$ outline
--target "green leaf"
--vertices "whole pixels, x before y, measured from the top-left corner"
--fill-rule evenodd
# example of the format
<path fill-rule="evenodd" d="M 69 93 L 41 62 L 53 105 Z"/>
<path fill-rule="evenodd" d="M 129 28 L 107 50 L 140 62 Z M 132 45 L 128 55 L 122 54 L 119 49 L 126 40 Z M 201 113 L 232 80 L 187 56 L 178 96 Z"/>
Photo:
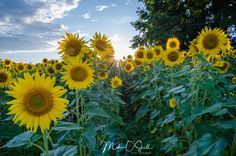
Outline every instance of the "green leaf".
<path fill-rule="evenodd" d="M 77 124 L 70 122 L 58 122 L 57 126 L 56 124 L 55 127 L 52 129 L 59 131 L 64 131 L 75 130 L 79 130 L 84 128 L 82 127 L 78 124 Z"/>
<path fill-rule="evenodd" d="M 164 152 L 167 153 L 173 149 L 177 143 L 178 142 L 178 138 L 174 135 L 172 136 L 167 138 L 162 141 L 162 143 L 166 143 L 163 145 L 165 146 L 160 149 L 162 150 L 166 151 Z"/>
<path fill-rule="evenodd" d="M 236 129 L 236 120 L 229 120 L 227 121 L 221 121 L 214 124 L 215 125 L 219 127 L 219 128 L 228 129 Z"/>
<path fill-rule="evenodd" d="M 191 156 L 206 155 L 211 149 L 211 148 L 215 145 L 211 143 L 213 142 L 212 139 L 212 135 L 209 133 L 208 133 L 204 135 L 199 139 L 193 142 L 190 147 L 188 151 L 183 155 L 186 156 Z"/>
<path fill-rule="evenodd" d="M 186 90 L 183 85 L 176 87 L 168 91 L 169 94 L 174 93 L 175 94 L 183 92 Z"/>
<path fill-rule="evenodd" d="M 136 120 L 138 120 L 147 114 L 150 110 L 148 109 L 150 109 L 148 105 L 146 105 L 141 107 L 140 107 L 137 112 L 136 115 Z"/>
<path fill-rule="evenodd" d="M 86 113 L 87 115 L 94 116 L 99 116 L 103 117 L 110 118 L 110 117 L 107 113 L 103 108 L 95 107 L 88 107 L 88 109 Z"/>
<path fill-rule="evenodd" d="M 29 144 L 30 139 L 33 135 L 34 133 L 32 131 L 29 131 L 22 133 L 16 136 L 5 144 L 3 147 L 8 148 L 18 147 L 26 145 L 28 142 Z"/>
<path fill-rule="evenodd" d="M 173 112 L 169 113 L 171 114 L 166 115 L 166 116 L 163 122 L 161 122 L 161 126 L 165 126 L 164 125 L 169 123 L 175 120 L 175 113 Z"/>
<path fill-rule="evenodd" d="M 77 152 L 77 146 L 61 146 L 57 148 L 57 149 L 49 151 L 49 156 L 75 156 Z M 42 154 L 41 154 L 42 156 L 44 155 Z"/>
<path fill-rule="evenodd" d="M 215 142 L 213 147 L 212 148 L 209 152 L 209 156 L 219 156 L 223 155 L 222 152 L 226 147 L 228 143 L 226 139 L 222 138 L 219 139 Z"/>
<path fill-rule="evenodd" d="M 150 115 L 150 119 L 153 119 L 160 114 L 160 111 L 159 110 L 156 110 L 152 111 Z"/>

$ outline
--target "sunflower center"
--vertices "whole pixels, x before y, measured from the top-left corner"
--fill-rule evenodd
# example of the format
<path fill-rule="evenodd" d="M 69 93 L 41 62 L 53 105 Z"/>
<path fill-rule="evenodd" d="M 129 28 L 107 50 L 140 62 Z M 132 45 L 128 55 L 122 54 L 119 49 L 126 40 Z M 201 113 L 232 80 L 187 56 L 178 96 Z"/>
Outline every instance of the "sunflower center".
<path fill-rule="evenodd" d="M 11 62 L 9 60 L 5 60 L 5 65 L 9 65 Z"/>
<path fill-rule="evenodd" d="M 207 34 L 203 40 L 203 44 L 204 48 L 209 49 L 209 50 L 213 49 L 218 46 L 219 41 L 217 36 L 213 34 L 208 34 L 208 36 Z"/>
<path fill-rule="evenodd" d="M 177 46 L 176 42 L 172 41 L 171 43 L 170 41 L 170 46 L 171 48 L 175 48 Z"/>
<path fill-rule="evenodd" d="M 67 48 L 66 53 L 70 56 L 75 56 L 79 54 L 81 50 L 81 45 L 78 43 L 74 42 L 70 42 L 67 44 Z"/>
<path fill-rule="evenodd" d="M 137 55 L 138 57 L 139 58 L 143 58 L 144 56 L 143 52 L 141 50 L 140 53 L 139 51 Z"/>
<path fill-rule="evenodd" d="M 130 70 L 132 66 L 129 64 L 127 64 L 126 67 L 127 70 Z"/>
<path fill-rule="evenodd" d="M 105 77 L 106 73 L 105 75 L 105 72 L 101 72 L 100 75 L 101 77 Z"/>
<path fill-rule="evenodd" d="M 107 47 L 106 44 L 107 43 L 101 40 L 99 40 L 95 43 L 97 44 L 95 45 L 98 50 L 101 51 L 105 51 Z"/>
<path fill-rule="evenodd" d="M 228 64 L 226 63 L 222 63 L 224 64 L 220 67 L 219 68 L 224 71 L 225 70 L 228 68 Z"/>
<path fill-rule="evenodd" d="M 56 65 L 56 70 L 61 70 L 62 69 L 62 65 L 59 63 L 57 64 Z"/>
<path fill-rule="evenodd" d="M 48 67 L 48 72 L 52 74 L 54 73 L 54 70 L 51 66 L 49 69 Z"/>
<path fill-rule="evenodd" d="M 147 57 L 148 59 L 152 59 L 153 58 L 153 54 L 151 53 L 147 53 Z"/>
<path fill-rule="evenodd" d="M 119 82 L 118 81 L 114 81 L 114 86 L 117 86 L 115 87 L 119 86 Z"/>
<path fill-rule="evenodd" d="M 30 93 L 26 96 L 25 106 L 27 111 L 31 114 L 33 115 L 40 116 L 47 113 L 52 109 L 53 105 L 53 99 L 50 93 L 46 91 L 37 90 Z"/>
<path fill-rule="evenodd" d="M 160 53 L 160 49 L 155 49 L 155 51 L 156 55 L 160 55 L 161 51 Z"/>
<path fill-rule="evenodd" d="M 70 77 L 71 75 L 72 80 L 77 81 L 83 81 L 88 77 L 88 73 L 87 73 L 86 69 L 85 69 L 82 67 L 76 67 L 72 68 L 70 72 Z"/>
<path fill-rule="evenodd" d="M 174 50 L 172 53 L 171 51 L 168 55 L 168 59 L 173 62 L 177 60 L 179 56 L 178 55 Z"/>
<path fill-rule="evenodd" d="M 7 81 L 8 77 L 6 73 L 0 73 L 0 83 L 5 82 Z"/>
<path fill-rule="evenodd" d="M 30 69 L 28 70 L 32 69 L 32 65 L 27 65 L 27 69 Z"/>
<path fill-rule="evenodd" d="M 20 64 L 19 66 L 18 64 L 18 69 L 21 70 L 25 69 L 24 68 L 24 66 Z"/>

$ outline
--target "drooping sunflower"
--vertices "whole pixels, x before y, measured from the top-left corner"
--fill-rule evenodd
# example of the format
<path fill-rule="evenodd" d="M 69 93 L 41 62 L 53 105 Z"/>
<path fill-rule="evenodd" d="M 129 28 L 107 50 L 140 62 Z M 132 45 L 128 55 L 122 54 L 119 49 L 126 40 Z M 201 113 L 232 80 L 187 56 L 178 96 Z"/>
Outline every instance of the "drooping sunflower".
<path fill-rule="evenodd" d="M 225 51 L 227 48 L 227 35 L 221 30 L 217 28 L 212 29 L 207 27 L 204 29 L 203 29 L 199 35 L 196 45 L 200 52 L 201 52 L 206 55 L 210 55 L 214 56 L 218 54 L 219 54 L 220 51 Z"/>
<path fill-rule="evenodd" d="M 169 37 L 166 43 L 166 49 L 177 49 L 177 51 L 180 47 L 180 43 L 179 39 L 175 37 L 171 37 L 170 39 Z"/>
<path fill-rule="evenodd" d="M 101 34 L 96 32 L 94 36 L 93 35 L 93 39 L 91 39 L 91 46 L 95 51 L 97 54 L 103 57 L 107 55 L 111 55 L 114 54 L 114 51 L 110 41 L 106 35 L 101 35 Z"/>
<path fill-rule="evenodd" d="M 98 73 L 98 80 L 104 80 L 108 78 L 108 72 L 104 71 L 102 71 Z"/>
<path fill-rule="evenodd" d="M 169 105 L 172 109 L 173 108 L 175 107 L 177 102 L 176 101 L 174 98 L 170 98 L 172 99 L 169 99 Z"/>
<path fill-rule="evenodd" d="M 20 122 L 20 126 L 25 125 L 27 129 L 37 131 L 38 127 L 40 127 L 42 133 L 45 129 L 49 129 L 51 121 L 57 122 L 57 119 L 63 118 L 63 112 L 66 111 L 66 105 L 69 101 L 60 97 L 66 93 L 66 90 L 60 86 L 55 86 L 55 78 L 45 77 L 45 73 L 41 76 L 37 73 L 33 76 L 28 73 L 24 73 L 24 78 L 18 78 L 12 87 L 11 91 L 6 91 L 9 95 L 15 98 L 15 99 L 6 103 L 10 105 L 8 114 L 14 115 L 13 119 L 14 123 Z"/>
<path fill-rule="evenodd" d="M 173 66 L 178 65 L 182 63 L 184 59 L 182 55 L 178 50 L 174 49 L 167 49 L 164 53 L 163 58 L 165 65 L 169 66 Z"/>
<path fill-rule="evenodd" d="M 150 63 L 151 63 L 156 60 L 156 56 L 154 51 L 151 49 L 147 49 L 144 54 L 145 54 L 145 62 Z"/>
<path fill-rule="evenodd" d="M 0 69 L 0 89 L 2 87 L 6 87 L 11 83 L 12 77 L 11 73 L 8 71 L 4 69 Z"/>
<path fill-rule="evenodd" d="M 117 88 L 121 86 L 122 86 L 122 81 L 118 76 L 114 76 L 111 81 L 111 84 L 112 88 L 116 89 Z"/>
<path fill-rule="evenodd" d="M 65 80 L 68 85 L 70 89 L 75 89 L 79 90 L 81 89 L 85 89 L 92 85 L 94 82 L 94 70 L 87 61 L 83 62 L 82 61 L 82 60 L 76 57 L 77 58 L 71 58 L 69 59 L 67 64 L 64 66 L 65 70 L 64 75 L 62 78 Z"/>
<path fill-rule="evenodd" d="M 155 54 L 155 58 L 158 60 L 160 60 L 162 57 L 163 51 L 164 51 L 162 47 L 163 46 L 157 45 L 159 46 L 155 46 L 151 48 L 152 52 L 153 50 Z"/>
<path fill-rule="evenodd" d="M 190 40 L 189 51 L 189 55 L 190 53 L 192 57 L 193 56 L 198 53 L 198 50 L 196 46 L 197 42 L 197 37 L 195 40 L 194 38 L 191 42 Z"/>
<path fill-rule="evenodd" d="M 230 66 L 230 63 L 225 61 L 217 61 L 212 65 L 217 68 L 218 68 L 220 73 L 222 74 L 227 72 Z"/>
<path fill-rule="evenodd" d="M 132 62 L 126 62 L 124 68 L 127 73 L 129 73 L 133 71 L 134 70 L 134 66 Z"/>
<path fill-rule="evenodd" d="M 59 51 L 60 49 L 59 54 L 61 54 L 63 58 L 67 58 L 74 57 L 79 56 L 77 57 L 82 57 L 84 56 L 85 43 L 84 38 L 80 38 L 78 34 L 66 33 L 66 37 L 63 37 L 63 39 L 57 43 L 61 46 L 58 47 Z"/>

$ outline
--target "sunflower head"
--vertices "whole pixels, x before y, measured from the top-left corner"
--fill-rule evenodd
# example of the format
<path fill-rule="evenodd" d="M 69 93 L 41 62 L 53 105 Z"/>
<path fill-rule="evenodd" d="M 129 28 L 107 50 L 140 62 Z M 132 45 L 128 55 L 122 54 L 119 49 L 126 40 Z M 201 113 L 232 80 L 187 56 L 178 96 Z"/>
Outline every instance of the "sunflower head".
<path fill-rule="evenodd" d="M 111 81 L 111 85 L 113 89 L 114 88 L 115 89 L 120 87 L 121 85 L 122 87 L 122 81 L 118 76 L 114 76 Z"/>
<path fill-rule="evenodd" d="M 42 63 L 47 64 L 48 63 L 48 59 L 47 58 L 43 58 L 42 61 Z"/>
<path fill-rule="evenodd" d="M 54 69 L 59 72 L 60 71 L 62 70 L 63 66 L 63 64 L 59 62 L 58 62 L 54 64 Z"/>
<path fill-rule="evenodd" d="M 177 102 L 176 101 L 174 98 L 170 98 L 172 99 L 169 99 L 169 106 L 172 108 L 176 107 Z"/>
<path fill-rule="evenodd" d="M 85 42 L 83 38 L 80 38 L 78 34 L 66 33 L 66 37 L 62 37 L 64 38 L 62 40 L 58 42 L 60 46 L 57 48 L 61 51 L 59 53 L 64 57 L 62 58 L 67 57 L 77 57 L 75 56 L 83 57 L 84 55 Z"/>
<path fill-rule="evenodd" d="M 4 69 L 0 69 L 0 89 L 2 87 L 6 87 L 11 83 L 12 77 L 11 73 L 8 71 Z"/>
<path fill-rule="evenodd" d="M 169 66 L 173 66 L 178 65 L 182 63 L 184 59 L 182 55 L 178 50 L 174 49 L 167 49 L 165 53 L 164 52 L 164 57 L 163 57 L 165 65 Z"/>
<path fill-rule="evenodd" d="M 134 62 L 135 66 L 139 66 L 143 64 L 143 60 L 139 59 L 135 59 Z"/>
<path fill-rule="evenodd" d="M 234 84 L 236 84 L 236 76 L 234 76 L 233 78 L 232 76 L 231 82 Z"/>
<path fill-rule="evenodd" d="M 160 60 L 162 58 L 163 52 L 164 51 L 162 47 L 163 46 L 158 45 L 160 46 L 155 46 L 151 48 L 152 52 L 153 50 L 155 54 L 155 58 L 158 60 Z"/>
<path fill-rule="evenodd" d="M 26 67 L 25 68 L 30 71 L 31 70 L 33 69 L 33 65 L 31 64 L 25 64 Z"/>
<path fill-rule="evenodd" d="M 140 49 L 139 47 L 135 53 L 135 59 L 144 59 L 145 57 L 145 50 L 142 46 Z"/>
<path fill-rule="evenodd" d="M 10 59 L 6 59 L 3 61 L 5 66 L 8 67 L 12 65 L 12 61 Z"/>
<path fill-rule="evenodd" d="M 134 70 L 134 66 L 132 62 L 126 62 L 125 66 L 124 67 L 125 71 L 128 73 L 132 72 Z"/>
<path fill-rule="evenodd" d="M 212 65 L 217 68 L 218 68 L 220 73 L 222 74 L 227 72 L 230 66 L 230 63 L 225 61 L 223 61 L 219 60 L 221 61 L 217 61 Z"/>
<path fill-rule="evenodd" d="M 91 39 L 91 46 L 95 51 L 97 54 L 101 56 L 110 55 L 114 54 L 114 51 L 110 41 L 106 35 L 101 35 L 101 34 L 96 32 L 94 36 L 93 35 L 93 39 Z"/>
<path fill-rule="evenodd" d="M 166 43 L 166 49 L 171 49 L 169 48 L 173 49 L 177 49 L 177 51 L 180 47 L 180 41 L 177 39 L 179 38 L 173 37 L 170 38 L 169 37 Z"/>
<path fill-rule="evenodd" d="M 16 69 L 19 73 L 24 72 L 25 68 L 25 65 L 22 63 L 17 63 L 16 65 Z"/>
<path fill-rule="evenodd" d="M 225 51 L 227 48 L 227 35 L 221 30 L 217 28 L 213 29 L 207 27 L 201 31 L 197 40 L 197 44 L 196 45 L 200 52 L 201 52 L 206 55 L 210 55 L 214 56 L 218 54 L 220 53 L 218 52 Z"/>
<path fill-rule="evenodd" d="M 104 71 L 102 71 L 98 73 L 98 80 L 104 80 L 108 78 L 108 72 Z"/>
<path fill-rule="evenodd" d="M 66 82 L 68 85 L 70 89 L 77 89 L 77 90 L 81 89 L 85 89 L 92 85 L 94 82 L 94 70 L 87 61 L 84 62 L 80 59 L 76 57 L 77 58 L 71 58 L 69 59 L 67 64 L 64 66 L 65 70 L 63 78 Z"/>
<path fill-rule="evenodd" d="M 26 129 L 37 131 L 39 126 L 43 133 L 45 129 L 49 129 L 51 121 L 57 122 L 57 119 L 63 118 L 63 112 L 66 111 L 66 105 L 69 101 L 60 97 L 65 94 L 66 90 L 62 87 L 58 86 L 54 87 L 55 83 L 55 78 L 52 79 L 49 77 L 46 78 L 44 73 L 41 77 L 38 73 L 33 76 L 25 72 L 24 78 L 19 78 L 14 83 L 11 90 L 6 92 L 11 96 L 15 98 L 14 100 L 7 102 L 10 106 L 8 114 L 14 115 L 13 121 L 15 123 L 19 121 L 20 125 L 26 125 Z"/>
<path fill-rule="evenodd" d="M 52 66 L 48 66 L 47 65 L 46 70 L 47 75 L 52 76 L 56 73 L 56 71 L 54 67 Z"/>

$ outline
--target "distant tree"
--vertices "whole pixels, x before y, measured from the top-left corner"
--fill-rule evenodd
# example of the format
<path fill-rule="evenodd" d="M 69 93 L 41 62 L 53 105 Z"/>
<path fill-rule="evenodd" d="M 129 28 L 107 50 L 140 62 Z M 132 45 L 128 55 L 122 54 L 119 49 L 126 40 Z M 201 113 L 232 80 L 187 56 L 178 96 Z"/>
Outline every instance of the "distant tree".
<path fill-rule="evenodd" d="M 138 0 L 144 4 L 144 8 L 138 8 L 137 13 L 139 19 L 136 21 L 131 23 L 138 32 L 139 30 L 139 35 L 134 36 L 132 40 L 132 48 L 135 48 L 143 44 L 149 46 L 149 45 L 160 44 L 164 45 L 168 37 L 176 36 L 180 39 L 181 43 L 181 47 L 185 49 L 190 41 L 197 36 L 198 32 L 206 26 L 217 27 L 221 28 L 229 32 L 232 38 L 235 39 L 236 34 L 235 30 L 236 20 L 236 0 Z"/>

